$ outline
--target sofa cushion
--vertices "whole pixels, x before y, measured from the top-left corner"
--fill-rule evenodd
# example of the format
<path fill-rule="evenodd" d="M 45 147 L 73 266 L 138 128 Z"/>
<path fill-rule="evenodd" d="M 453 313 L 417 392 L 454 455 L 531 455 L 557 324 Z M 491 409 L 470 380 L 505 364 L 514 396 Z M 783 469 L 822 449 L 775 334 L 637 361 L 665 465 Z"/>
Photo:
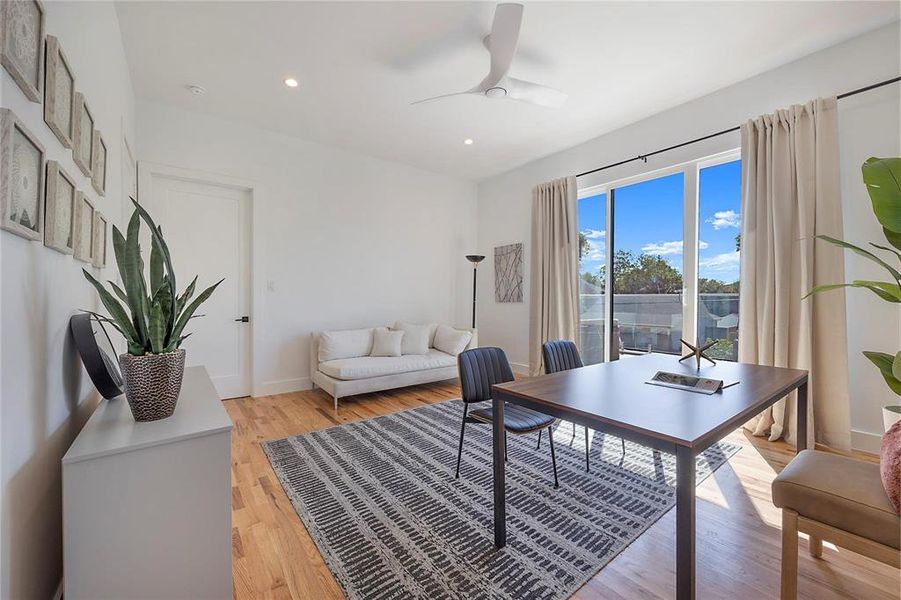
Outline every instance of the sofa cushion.
<path fill-rule="evenodd" d="M 373 328 L 324 332 L 320 335 L 319 346 L 319 361 L 323 362 L 338 359 L 368 356 L 372 348 L 373 340 Z"/>
<path fill-rule="evenodd" d="M 835 454 L 810 450 L 804 450 L 795 457 L 774 480 L 772 486 L 773 503 L 778 507 L 794 510 L 802 516 L 818 521 L 894 548 L 899 548 L 899 536 L 901 532 L 901 523 L 883 488 L 878 465 Z"/>
<path fill-rule="evenodd" d="M 369 356 L 376 357 L 398 357 L 402 355 L 402 341 L 405 335 L 405 331 L 400 331 L 390 330 L 386 328 L 378 328 L 374 330 L 372 349 Z"/>
<path fill-rule="evenodd" d="M 393 329 L 404 332 L 402 343 L 402 355 L 416 354 L 419 355 L 428 353 L 429 349 L 432 345 L 437 325 L 433 324 L 418 325 L 399 321 L 394 324 Z"/>
<path fill-rule="evenodd" d="M 464 350 L 472 337 L 472 332 L 465 330 L 459 330 L 443 325 L 439 325 L 436 331 L 434 343 L 434 348 L 450 355 L 456 356 Z"/>
<path fill-rule="evenodd" d="M 456 367 L 456 361 L 454 357 L 440 351 L 432 349 L 426 355 L 410 355 L 395 357 L 374 357 L 366 356 L 333 360 L 320 363 L 319 370 L 323 373 L 336 379 L 345 380 L 355 380 L 446 367 Z"/>

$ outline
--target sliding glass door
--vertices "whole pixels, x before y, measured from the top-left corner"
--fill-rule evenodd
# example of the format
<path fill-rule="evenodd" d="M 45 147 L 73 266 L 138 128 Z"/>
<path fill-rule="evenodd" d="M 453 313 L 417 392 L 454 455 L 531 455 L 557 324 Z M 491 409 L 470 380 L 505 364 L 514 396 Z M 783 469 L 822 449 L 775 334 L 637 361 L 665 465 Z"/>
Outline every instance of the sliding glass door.
<path fill-rule="evenodd" d="M 714 356 L 731 361 L 737 358 L 740 201 L 740 162 L 737 151 L 642 176 L 580 190 L 579 208 L 580 248 L 580 325 L 582 361 L 588 364 L 649 352 L 680 354 L 680 337 L 692 342 L 715 341 Z"/>

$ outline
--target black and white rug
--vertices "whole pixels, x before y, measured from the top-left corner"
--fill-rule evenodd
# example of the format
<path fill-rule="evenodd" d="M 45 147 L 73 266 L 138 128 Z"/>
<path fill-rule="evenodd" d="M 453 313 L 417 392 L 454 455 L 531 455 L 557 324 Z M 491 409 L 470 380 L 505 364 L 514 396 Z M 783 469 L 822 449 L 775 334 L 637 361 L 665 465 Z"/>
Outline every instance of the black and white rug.
<path fill-rule="evenodd" d="M 262 444 L 281 484 L 349 599 L 419 598 L 524 598 L 563 599 L 573 593 L 674 505 L 675 457 L 627 442 L 624 459 L 619 438 L 593 431 L 591 442 L 591 473 L 584 471 L 584 430 L 562 422 L 554 434 L 560 486 L 554 490 L 547 436 L 536 451 L 537 434 L 509 436 L 506 487 L 508 546 L 499 552 L 493 548 L 491 450 L 490 426 L 467 424 L 460 479 L 453 479 L 463 403 L 454 400 Z M 697 478 L 699 483 L 741 448 L 726 442 L 713 446 L 698 459 Z"/>

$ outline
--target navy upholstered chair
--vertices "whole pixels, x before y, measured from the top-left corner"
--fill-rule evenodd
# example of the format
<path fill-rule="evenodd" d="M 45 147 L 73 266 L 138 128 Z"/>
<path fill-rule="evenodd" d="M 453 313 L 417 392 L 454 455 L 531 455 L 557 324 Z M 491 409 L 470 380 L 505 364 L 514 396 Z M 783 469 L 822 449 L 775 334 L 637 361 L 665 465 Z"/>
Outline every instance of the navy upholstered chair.
<path fill-rule="evenodd" d="M 459 474 L 466 423 L 493 423 L 493 406 L 470 410 L 470 405 L 491 401 L 491 385 L 512 381 L 514 377 L 511 367 L 503 350 L 495 347 L 480 347 L 464 351 L 458 355 L 458 368 L 464 405 L 456 467 L 455 478 L 459 478 Z M 550 428 L 556 420 L 552 417 L 520 406 L 507 403 L 504 409 L 505 442 L 507 433 L 518 435 L 523 435 Z M 558 487 L 558 482 L 554 447 L 552 439 L 550 447 L 554 479 L 554 488 Z"/>
<path fill-rule="evenodd" d="M 547 374 L 584 367 L 579 352 L 574 342 L 568 340 L 546 341 L 542 348 L 546 375 Z M 590 470 L 589 430 L 585 427 L 586 472 Z M 623 452 L 625 455 L 625 442 L 621 439 Z M 573 436 L 575 436 L 575 424 L 573 424 Z M 540 433 L 539 435 L 539 447 L 540 445 Z"/>

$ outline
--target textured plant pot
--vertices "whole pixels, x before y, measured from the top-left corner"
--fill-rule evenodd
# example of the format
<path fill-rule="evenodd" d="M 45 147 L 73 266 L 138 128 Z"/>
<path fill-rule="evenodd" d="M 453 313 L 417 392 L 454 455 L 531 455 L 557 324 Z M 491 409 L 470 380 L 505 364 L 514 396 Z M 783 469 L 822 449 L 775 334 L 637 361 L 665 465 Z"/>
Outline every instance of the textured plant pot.
<path fill-rule="evenodd" d="M 181 389 L 185 364 L 185 349 L 179 349 L 173 352 L 135 356 L 127 353 L 120 356 L 120 363 L 125 382 L 125 394 L 135 421 L 152 421 L 167 418 L 173 414 Z"/>

